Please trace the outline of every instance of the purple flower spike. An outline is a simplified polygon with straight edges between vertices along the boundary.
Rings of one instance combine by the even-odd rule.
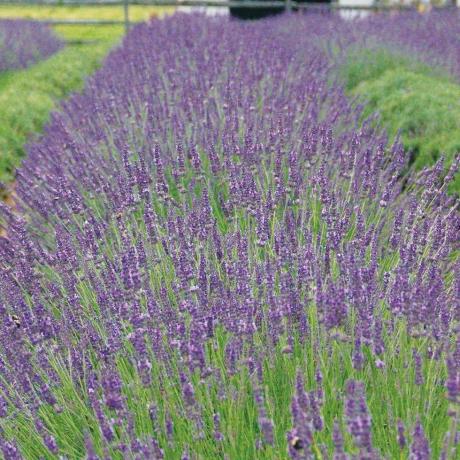
[[[4,441],[0,440],[0,442],[1,450],[5,458],[5,459],[12,460],[22,460],[23,458],[15,442],[9,441]]]
[[[410,452],[409,456],[410,460],[429,460],[431,457],[431,453],[428,441],[425,436],[422,425],[419,420],[417,420],[412,437],[412,442],[410,446]]]
[[[365,399],[364,383],[358,381],[348,380],[346,390],[347,394],[345,410],[347,420],[348,430],[353,437],[356,444],[362,453],[372,455],[373,453],[371,430],[371,418],[368,411]]]
[[[397,431],[398,429],[398,443],[401,449],[404,449],[406,445],[405,430],[405,428],[403,422],[400,420],[398,420]]]
[[[337,421],[335,422],[334,423],[333,438],[334,448],[334,453],[333,460],[348,460],[349,456],[345,453],[344,448],[344,442],[341,430],[339,425]]]
[[[259,424],[261,432],[262,432],[265,443],[272,445],[274,444],[274,442],[273,421],[270,419],[266,417],[260,417],[259,420]]]
[[[102,385],[104,390],[104,397],[105,403],[110,409],[117,410],[121,410],[123,407],[123,397],[121,393],[122,383],[119,376],[117,372],[113,371],[109,371],[105,376],[102,381]]]

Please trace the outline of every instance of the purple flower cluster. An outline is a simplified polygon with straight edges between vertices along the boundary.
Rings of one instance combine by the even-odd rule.
[[[355,441],[356,446],[360,449],[360,454],[361,458],[379,458],[373,452],[371,434],[371,419],[366,404],[363,384],[359,382],[349,381],[347,385],[347,398],[345,410],[348,424],[349,431]]]
[[[188,458],[189,447],[212,441],[208,458],[222,458],[221,445],[233,446],[229,410],[218,413],[219,401],[241,401],[241,390],[233,384],[238,375],[249,375],[260,450],[280,443],[264,385],[273,362],[292,358],[311,345],[315,389],[304,378],[306,362],[298,368],[291,405],[292,423],[278,457],[310,458],[323,450],[316,436],[330,436],[338,459],[346,458],[343,424],[326,427],[322,409],[326,403],[319,354],[332,352],[341,343],[354,370],[385,369],[386,347],[404,326],[408,336],[432,344],[434,357],[449,352],[449,398],[458,399],[458,353],[449,348],[459,318],[460,266],[451,255],[458,247],[458,201],[447,194],[441,164],[406,178],[406,155],[398,142],[388,149],[385,135],[373,129],[371,121],[359,124],[360,115],[345,98],[342,88],[328,84],[332,65],[321,41],[343,27],[333,16],[282,17],[258,24],[243,24],[222,18],[179,15],[135,27],[89,82],[85,91],[66,102],[61,113],[55,113],[42,141],[32,145],[17,178],[18,213],[1,206],[6,237],[0,238],[0,358],[2,413],[7,419],[19,411],[34,421],[35,433],[50,453],[69,454],[58,436],[81,425],[70,423],[77,406],[84,409],[86,427],[74,435],[81,440],[75,451],[90,458],[162,458],[166,450],[174,458]],[[362,382],[349,379],[342,400],[345,424],[353,440],[346,441],[365,458],[378,458],[371,432],[372,423]],[[428,449],[421,425],[417,423],[410,450],[415,459]],[[15,441],[9,434],[0,444],[6,458],[18,457]],[[419,351],[415,351],[414,376],[424,385]],[[65,398],[70,387],[76,398]]]
[[[63,45],[62,43],[51,30],[48,26],[33,21],[23,20],[12,20],[0,19],[0,72],[10,70],[26,68],[34,63],[51,55],[58,51]]]

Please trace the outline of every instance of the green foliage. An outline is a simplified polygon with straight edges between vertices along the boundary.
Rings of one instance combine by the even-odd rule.
[[[411,153],[414,166],[419,169],[426,165],[432,165],[441,155],[445,155],[449,166],[455,154],[460,153],[460,86],[446,81],[405,70],[398,69],[385,72],[380,78],[359,84],[353,93],[366,100],[367,104],[364,112],[364,116],[379,112],[383,126],[387,129],[391,139],[399,130],[404,145]],[[460,178],[458,175],[452,187],[452,191],[460,191]]]
[[[105,25],[101,26],[75,25],[70,26],[68,25],[59,25],[54,27],[57,34],[61,36],[70,43],[79,42],[88,42],[111,41],[113,42],[118,40],[124,35],[124,26],[120,25]]]
[[[50,113],[57,105],[58,101],[64,98],[72,91],[80,89],[83,85],[85,77],[96,69],[107,52],[112,42],[108,41],[95,44],[68,46],[62,51],[30,68],[23,71],[13,72],[0,76],[0,118],[2,122],[0,126],[0,181],[9,182],[13,179],[15,170],[24,154],[24,145],[33,135],[41,130],[48,119]]]
[[[452,77],[445,71],[439,68],[432,68],[425,64],[416,60],[414,57],[385,48],[376,46],[362,49],[351,48],[347,53],[344,61],[340,67],[339,72],[341,79],[344,83],[347,90],[352,90],[358,86],[361,82],[379,79],[384,73],[391,70],[398,71],[405,70],[428,76],[431,76],[448,81],[453,81]]]
[[[411,160],[417,169],[433,164],[441,155],[445,155],[448,166],[455,154],[460,152],[460,86],[441,70],[431,68],[416,61],[412,58],[401,54],[396,54],[384,49],[367,49],[360,52],[352,52],[340,70],[340,75],[345,82],[346,88],[362,102],[366,103],[363,116],[368,116],[375,112],[379,112],[381,125],[387,130],[391,141],[399,131],[404,145],[411,153]],[[451,186],[451,191],[460,191],[460,177],[457,176],[455,183]]]

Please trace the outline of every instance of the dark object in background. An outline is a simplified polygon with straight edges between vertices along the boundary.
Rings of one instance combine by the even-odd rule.
[[[285,11],[285,6],[280,7],[256,7],[252,8],[246,7],[231,7],[229,8],[231,16],[240,19],[245,19],[250,20],[259,19],[270,16],[274,15],[279,14]],[[326,4],[331,3],[331,0],[294,0],[298,3],[321,3]],[[242,2],[261,1],[274,1],[272,0],[241,0]],[[297,8],[293,8],[293,12],[299,9]]]
[[[248,20],[253,20],[275,15],[282,13],[286,9],[283,7],[256,7],[252,8],[246,7],[229,7],[231,17]],[[250,0],[240,0],[243,1],[252,1]]]

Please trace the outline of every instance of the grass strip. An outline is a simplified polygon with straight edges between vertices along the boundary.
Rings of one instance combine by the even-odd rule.
[[[91,26],[73,26],[62,25],[54,27],[55,31],[70,43],[66,48],[54,56],[26,70],[0,73],[0,118],[2,122],[0,126],[0,182],[9,183],[14,180],[14,172],[24,155],[24,145],[40,132],[48,120],[50,112],[57,107],[59,101],[71,93],[82,88],[86,77],[96,70],[111,47],[123,36],[124,27],[115,25]],[[90,6],[0,5],[0,18],[55,19],[82,19],[123,20],[123,8],[119,6]],[[129,11],[131,21],[140,21],[172,12],[175,8],[157,7],[131,6]]]
[[[14,180],[14,172],[24,155],[24,144],[32,138],[34,134],[39,133],[49,118],[50,112],[56,108],[57,104],[71,92],[82,88],[86,76],[90,74],[97,68],[112,45],[114,41],[104,41],[97,44],[67,46],[64,50],[28,69],[21,71],[13,72],[0,76],[0,118],[2,122],[0,126],[0,182],[7,183]]]

